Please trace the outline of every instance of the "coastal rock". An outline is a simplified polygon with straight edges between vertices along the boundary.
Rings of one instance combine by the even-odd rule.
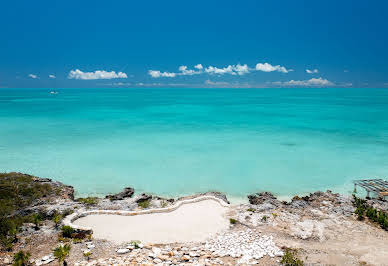
[[[280,201],[276,200],[278,199],[271,193],[269,192],[260,192],[262,193],[257,193],[248,195],[249,203],[255,205],[259,205],[264,203],[265,202],[269,203],[276,206],[280,205]]]
[[[152,199],[152,195],[147,194],[143,193],[141,195],[140,194],[136,200],[136,203],[141,203]]]
[[[123,200],[125,198],[129,198],[133,196],[134,192],[134,188],[128,187],[127,187],[121,192],[116,194],[110,195],[108,195],[104,198],[107,198],[111,200]]]

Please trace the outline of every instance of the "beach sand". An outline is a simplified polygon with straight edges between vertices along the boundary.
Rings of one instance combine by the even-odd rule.
[[[166,213],[158,213],[133,216],[109,215],[89,215],[74,221],[74,224],[93,228],[93,236],[97,239],[105,239],[117,243],[129,242],[132,240],[139,240],[143,243],[171,243],[180,242],[203,241],[210,236],[228,228],[229,222],[225,215],[228,209],[213,200],[206,200],[198,202],[183,205],[176,210]]]

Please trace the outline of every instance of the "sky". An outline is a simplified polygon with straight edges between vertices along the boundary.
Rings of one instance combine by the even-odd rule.
[[[1,2],[0,13],[0,88],[40,88],[159,87],[382,87],[388,87],[388,1],[384,0],[337,0],[243,1],[200,1],[162,1],[158,0],[136,1],[72,1],[43,1],[16,0]]]

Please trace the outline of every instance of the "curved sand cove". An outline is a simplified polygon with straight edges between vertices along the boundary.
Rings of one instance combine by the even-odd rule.
[[[213,200],[204,200],[202,201],[185,204],[170,212],[160,213],[151,213],[132,216],[125,216],[113,214],[92,214],[78,219],[74,221],[74,225],[91,227],[95,238],[109,240],[116,243],[128,242],[131,240],[139,240],[144,243],[169,243],[195,241],[202,241],[214,234],[228,228],[229,222],[225,215],[228,208]]]

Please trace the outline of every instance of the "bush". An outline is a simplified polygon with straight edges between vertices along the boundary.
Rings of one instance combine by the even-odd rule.
[[[68,255],[69,255],[71,248],[70,244],[65,244],[64,246],[60,246],[54,249],[53,251],[54,257],[56,257],[58,259],[59,263],[62,263],[63,261],[63,265],[67,265],[67,262],[65,260]]]
[[[247,211],[251,212],[255,212],[257,210],[253,208],[248,208]]]
[[[138,203],[138,206],[144,209],[149,208],[151,200],[150,202],[150,199],[146,200],[145,200]]]
[[[233,225],[237,223],[237,220],[233,218],[230,218],[229,220],[231,225],[232,223]]]
[[[28,261],[30,257],[31,256],[29,252],[20,251],[16,253],[13,258],[13,266],[22,266],[27,265]]]
[[[282,265],[289,266],[302,266],[304,265],[303,261],[298,258],[297,257],[297,251],[293,249],[287,248],[286,249],[282,258],[280,262]]]
[[[71,238],[73,233],[74,233],[74,229],[70,226],[63,226],[61,229],[62,232],[62,236],[67,238]]]
[[[93,206],[91,205],[96,205],[98,202],[98,198],[96,197],[89,197],[85,198],[78,198],[77,201],[86,205]]]

